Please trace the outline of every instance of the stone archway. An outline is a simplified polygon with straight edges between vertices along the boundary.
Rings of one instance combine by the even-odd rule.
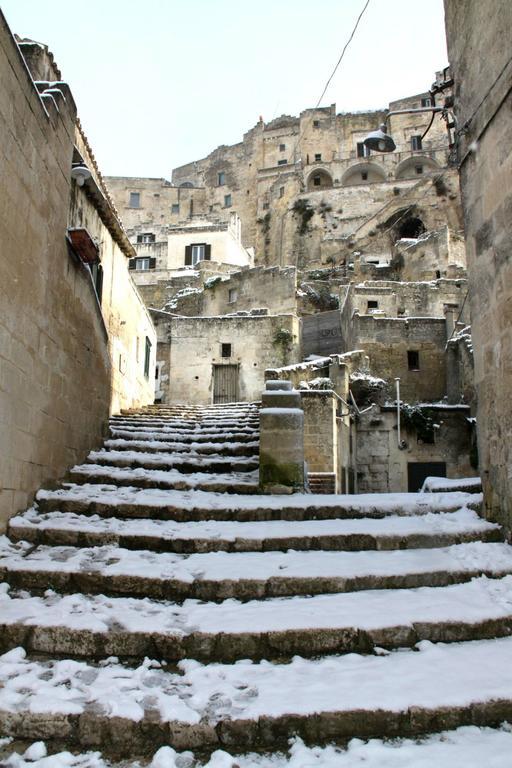
[[[315,191],[334,187],[333,186],[333,180],[329,172],[323,169],[317,169],[310,174],[307,181],[307,191]]]

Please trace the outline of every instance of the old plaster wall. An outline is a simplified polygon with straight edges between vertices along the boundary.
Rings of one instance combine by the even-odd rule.
[[[486,514],[512,530],[512,402],[510,396],[512,381],[512,237],[510,223],[512,216],[512,124],[510,119],[511,101],[512,63],[510,59],[510,30],[512,26],[512,4],[506,0],[483,4],[472,0],[445,0],[446,27],[449,57],[455,81],[455,107],[459,125],[465,129],[459,136],[458,154],[463,203],[469,275],[475,363],[475,379],[478,402],[478,443],[484,493]]]
[[[163,327],[159,332],[161,339],[170,343],[170,377],[169,402],[179,403],[206,404],[212,402],[213,392],[213,365],[237,365],[239,372],[239,400],[244,401],[259,400],[264,386],[264,370],[298,357],[300,352],[300,328],[299,319],[293,315],[267,316],[252,317],[211,317],[177,318],[162,321]],[[221,344],[231,344],[231,357],[222,357]]]
[[[9,517],[27,506],[38,487],[61,477],[67,468],[84,459],[87,452],[99,443],[108,419],[110,394],[110,366],[106,333],[88,269],[70,256],[66,243],[66,234],[76,113],[71,94],[66,89],[66,101],[59,101],[59,111],[50,103],[46,112],[4,18],[0,12],[0,69],[2,76],[0,95],[0,175],[4,182],[0,220],[0,456],[0,526],[4,527]]]
[[[232,216],[229,224],[217,224],[206,221],[197,221],[186,227],[170,229],[168,236],[167,269],[174,270],[185,266],[185,247],[195,244],[209,244],[211,260],[240,267],[252,265],[252,256],[241,244],[240,220],[236,216]]]

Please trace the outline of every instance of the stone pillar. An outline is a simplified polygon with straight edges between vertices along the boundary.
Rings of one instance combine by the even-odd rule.
[[[289,493],[304,490],[304,415],[302,410],[300,393],[293,389],[290,381],[268,380],[262,396],[262,407],[260,411],[260,463],[259,468],[261,489],[265,493]]]

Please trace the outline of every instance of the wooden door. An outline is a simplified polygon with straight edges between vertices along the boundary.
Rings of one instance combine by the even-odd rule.
[[[213,403],[226,403],[237,402],[239,397],[238,390],[238,380],[239,376],[238,365],[227,364],[225,365],[213,365]]]

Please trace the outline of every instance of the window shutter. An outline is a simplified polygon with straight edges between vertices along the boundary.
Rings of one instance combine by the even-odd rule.
[[[150,257],[149,262],[149,268],[151,269],[155,269],[156,267],[156,257]]]
[[[102,298],[103,280],[103,269],[101,265],[98,265],[97,269],[96,284],[96,290],[99,301],[101,305]]]
[[[191,245],[187,245],[186,247],[185,245],[185,265],[192,265],[192,247]]]
[[[136,260],[134,257],[133,259],[129,259],[129,263],[128,268],[131,270],[136,269]]]
[[[209,244],[205,244],[205,251],[204,260],[211,260],[211,245]]]

